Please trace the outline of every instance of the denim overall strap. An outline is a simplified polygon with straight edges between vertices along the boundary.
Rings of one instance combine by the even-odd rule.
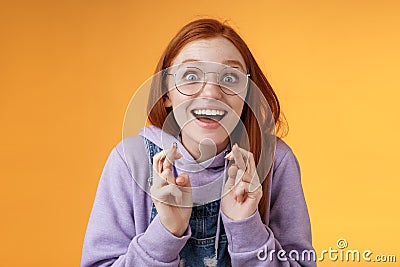
[[[149,167],[150,175],[148,179],[149,188],[150,187],[151,187],[153,183],[153,159],[155,155],[161,151],[161,148],[156,145],[152,142],[146,138],[144,138],[145,142],[145,145],[148,153],[149,159]]]
[[[192,207],[192,211],[189,224],[192,232],[191,236],[183,248],[180,252],[180,266],[191,266],[195,267],[208,266],[215,266],[219,267],[230,266],[230,259],[228,251],[228,245],[224,227],[222,221],[220,223],[220,228],[218,242],[218,251],[215,250],[215,245],[219,214],[220,210],[220,199],[206,204]],[[154,155],[161,151],[161,149],[149,140],[145,138],[146,146],[150,160],[150,173],[149,184],[151,187],[153,174],[152,165]],[[153,202],[152,206],[150,223],[158,213]]]

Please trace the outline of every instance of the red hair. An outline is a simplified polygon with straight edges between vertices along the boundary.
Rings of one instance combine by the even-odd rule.
[[[249,150],[253,153],[256,165],[261,160],[267,160],[261,157],[261,144],[263,141],[263,135],[271,135],[271,129],[265,129],[265,125],[273,119],[276,132],[281,138],[287,134],[287,124],[283,115],[280,110],[280,105],[277,97],[267,79],[261,70],[246,44],[238,34],[228,25],[213,19],[200,19],[191,22],[183,27],[170,42],[161,57],[156,67],[155,74],[171,66],[174,60],[184,46],[193,41],[218,37],[223,37],[231,41],[241,54],[248,69],[251,79],[261,92],[268,103],[269,107],[263,109],[262,105],[257,105],[259,100],[255,96],[254,90],[249,90],[241,116],[242,121],[248,136]],[[154,81],[150,92],[147,110],[149,123],[161,129],[165,129],[164,123],[169,113],[173,109],[164,107],[164,99],[158,96],[164,96],[167,92],[166,86],[162,86],[163,81]],[[270,178],[270,171],[269,169],[266,177],[259,177],[263,182],[263,195],[258,207],[263,222],[266,223],[268,204],[267,189]],[[266,123],[262,122],[258,123],[253,111],[251,110],[255,105],[260,113],[265,115],[264,119]],[[170,132],[176,132],[172,128]],[[173,128],[179,127],[176,124]],[[175,129],[178,133],[180,129]]]

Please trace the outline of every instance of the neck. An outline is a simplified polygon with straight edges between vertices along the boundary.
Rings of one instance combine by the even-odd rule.
[[[183,135],[182,136],[182,143],[186,149],[193,157],[197,162],[202,162],[214,157],[223,151],[226,147],[228,145],[229,139],[227,138],[223,143],[219,144],[215,144],[212,140],[208,139],[204,139],[199,143]]]

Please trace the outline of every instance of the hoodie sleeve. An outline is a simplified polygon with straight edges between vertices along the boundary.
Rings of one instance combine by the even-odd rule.
[[[178,238],[171,234],[161,223],[157,215],[144,233],[137,234],[135,224],[133,211],[134,199],[132,187],[134,183],[127,165],[116,148],[114,148],[111,153],[107,161],[101,176],[92,210],[88,224],[82,251],[81,267],[98,266],[178,266],[179,262],[179,252],[185,244],[190,235],[190,227],[182,237]]]
[[[315,260],[316,256],[312,245],[310,223],[308,212],[300,180],[300,170],[298,162],[290,147],[279,162],[275,162],[274,173],[272,178],[271,203],[269,214],[269,225],[264,225],[262,221],[258,210],[251,216],[243,220],[237,221],[232,221],[222,213],[222,217],[228,239],[228,248],[231,258],[232,266],[272,266],[276,267],[299,266],[316,266]]]

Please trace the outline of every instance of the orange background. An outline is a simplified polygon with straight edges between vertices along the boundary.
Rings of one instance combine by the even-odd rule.
[[[0,5],[0,84],[1,88],[0,107],[1,139],[0,166],[1,187],[0,260],[2,266],[78,266],[85,229],[103,166],[112,148],[121,138],[124,112],[134,92],[151,74],[162,51],[177,30],[192,19],[207,16],[228,20],[247,42],[280,98],[291,129],[286,141],[292,148],[300,161],[304,189],[312,223],[314,245],[317,251],[336,247],[336,239],[347,238],[349,249],[370,250],[377,254],[395,254],[400,262],[399,169],[399,148],[400,82],[398,78],[400,67],[400,1],[245,1],[238,3],[230,1],[118,1],[2,1]],[[393,266],[397,264],[348,264],[326,260],[318,266]]]

